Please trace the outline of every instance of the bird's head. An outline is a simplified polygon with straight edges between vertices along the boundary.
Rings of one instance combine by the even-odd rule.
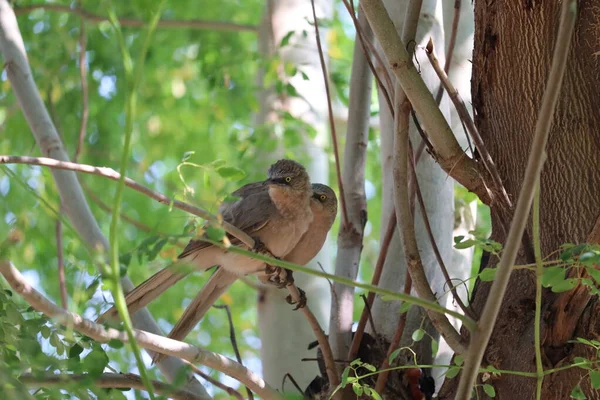
[[[310,180],[305,168],[302,165],[295,161],[287,159],[282,159],[271,165],[268,171],[268,179],[264,182],[269,185],[277,185],[288,188],[294,191],[301,192],[310,192]]]
[[[322,184],[314,183],[312,186],[312,197],[311,206],[314,214],[322,214],[330,219],[332,224],[336,216],[338,204],[336,194],[329,186]]]

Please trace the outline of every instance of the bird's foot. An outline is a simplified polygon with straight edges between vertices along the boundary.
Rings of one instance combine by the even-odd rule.
[[[267,278],[267,283],[275,286],[280,289],[285,287],[294,283],[292,271],[281,267],[267,264],[265,271]]]
[[[263,242],[257,237],[251,237],[254,241],[254,246],[251,250],[251,251],[261,255],[272,256],[271,252],[269,250]]]
[[[288,304],[294,305],[295,303],[296,307],[295,306],[294,311],[305,307],[307,303],[307,299],[305,291],[297,287],[300,297],[299,301],[297,302],[292,298],[291,294],[286,297],[286,302],[287,300]]]

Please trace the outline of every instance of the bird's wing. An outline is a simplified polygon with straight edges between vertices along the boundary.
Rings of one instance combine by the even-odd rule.
[[[170,333],[168,337],[177,340],[183,340],[202,318],[213,305],[228,289],[238,278],[238,275],[232,273],[222,268],[218,268],[194,299],[187,307],[184,313]],[[153,362],[159,362],[162,357],[157,353]]]
[[[250,235],[254,235],[268,224],[269,218],[278,212],[268,193],[268,187],[261,182],[246,185],[234,192],[241,198],[232,203],[225,203],[221,206],[220,211],[224,220]],[[211,243],[205,242],[200,239],[192,239],[183,251],[177,258],[185,258],[211,245]],[[228,236],[232,244],[237,245],[241,244],[239,240],[229,235]]]

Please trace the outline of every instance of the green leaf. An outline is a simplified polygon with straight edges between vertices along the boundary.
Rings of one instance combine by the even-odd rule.
[[[288,45],[291,38],[294,35],[295,31],[291,30],[293,31],[290,31],[285,34],[280,42],[279,46],[280,48],[284,47]]]
[[[600,389],[600,371],[595,370],[591,370],[590,372],[589,370],[590,379],[593,389]]]
[[[464,235],[458,235],[460,236],[456,236],[452,239],[454,239],[454,243],[457,244],[461,242],[465,237]]]
[[[412,306],[412,304],[408,302],[403,302],[400,307],[399,313],[402,314],[409,311],[409,310]]]
[[[43,338],[47,339],[49,338],[51,333],[51,329],[47,326],[45,325],[40,328],[40,332]]]
[[[561,253],[560,257],[562,261],[568,261],[582,253],[589,246],[586,244],[580,244],[569,248],[562,253]]]
[[[577,400],[586,400],[587,398],[581,388],[579,384],[577,384],[570,394],[570,397]]]
[[[483,269],[483,270],[479,275],[480,280],[485,282],[490,281],[494,281],[497,269],[498,268],[494,268],[488,267]]]
[[[377,400],[382,400],[382,397],[373,389],[369,387],[365,387],[365,393],[370,396],[374,399]]]
[[[492,385],[488,384],[484,384],[483,387],[484,392],[490,397],[493,398],[496,396],[495,388]]]
[[[565,269],[561,267],[548,267],[544,268],[541,281],[544,287],[550,287],[555,285],[565,280],[564,275],[565,277]]]
[[[551,290],[553,291],[551,292],[557,293],[564,292],[573,289],[577,284],[577,279],[568,279],[558,283],[552,286]]]
[[[233,181],[238,181],[246,177],[246,173],[242,170],[238,168],[234,167],[221,167],[216,170],[219,175],[224,178]]]
[[[464,357],[462,355],[458,355],[456,356],[455,356],[453,361],[455,365],[460,366],[462,366],[464,362]]]
[[[439,348],[439,344],[437,340],[433,339],[432,338],[431,345],[432,355],[435,359],[436,354],[437,355]]]
[[[210,165],[215,169],[217,169],[225,165],[226,165],[226,161],[222,159],[218,159],[213,161],[212,161]]]
[[[124,343],[121,341],[116,339],[112,339],[107,343],[111,348],[118,349],[122,348],[124,347]]]
[[[479,242],[476,240],[470,239],[468,239],[466,240],[455,244],[455,248],[458,249],[466,249],[474,246],[478,244]]]
[[[77,357],[83,352],[83,348],[78,344],[75,344],[69,348],[68,354],[68,358],[73,358]]]
[[[102,374],[109,361],[108,357],[104,351],[100,348],[95,348],[93,351],[86,355],[86,357],[82,361],[83,366],[88,372],[92,377],[96,377]]]
[[[226,231],[221,227],[210,225],[206,227],[206,236],[210,239],[214,241],[218,241],[218,242],[222,241],[226,233]]]
[[[346,367],[343,372],[341,379],[341,386],[342,388],[346,386],[348,382],[348,379],[351,369],[350,367]]]
[[[451,367],[450,366],[446,372],[446,377],[449,379],[451,379],[455,377],[459,374],[461,368],[454,366]]]
[[[418,342],[423,339],[425,332],[424,330],[419,328],[412,333],[412,340],[416,342]]]
[[[366,363],[365,363],[361,365],[363,366],[362,367],[372,372],[374,372],[376,371],[376,367],[370,364]]]
[[[399,354],[401,350],[400,348],[395,350],[390,354],[389,359],[388,361],[390,365],[391,364],[392,364]]]
[[[363,393],[363,388],[359,383],[355,382],[352,385],[353,390],[354,392],[357,396],[361,396]]]
[[[193,154],[194,156],[195,152],[196,151],[187,151],[182,155],[181,162],[184,162],[190,159]]]

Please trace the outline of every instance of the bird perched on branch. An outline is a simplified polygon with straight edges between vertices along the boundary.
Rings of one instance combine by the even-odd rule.
[[[304,265],[314,258],[323,246],[327,235],[336,217],[337,211],[337,198],[334,191],[328,186],[321,184],[312,184],[312,195],[310,205],[313,216],[312,222],[294,249],[285,256],[284,260],[300,265]],[[171,332],[168,337],[177,340],[183,340],[217,300],[238,279],[238,275],[220,267],[211,277],[188,307]],[[157,362],[163,356],[158,355]]]
[[[254,251],[269,253],[276,257],[282,257],[292,251],[306,231],[313,219],[310,203],[312,190],[308,174],[302,165],[292,160],[282,159],[271,165],[265,181],[248,184],[231,194],[239,198],[235,202],[222,204],[220,212],[225,220],[254,238],[256,242]],[[179,256],[179,260],[150,277],[126,296],[127,307],[132,314],[142,308],[187,275],[191,271],[181,268],[185,264],[192,265],[195,270],[202,271],[217,266],[237,276],[255,273],[265,270],[265,262],[228,251],[199,238],[191,240]],[[285,279],[286,271],[281,268],[273,268],[270,272],[275,282]],[[99,321],[116,318],[117,312],[115,306],[99,317]],[[232,245],[242,244],[238,239],[230,237]]]

